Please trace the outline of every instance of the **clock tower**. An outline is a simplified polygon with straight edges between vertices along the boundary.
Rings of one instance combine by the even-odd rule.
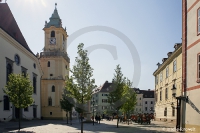
[[[68,36],[65,28],[62,27],[62,21],[59,16],[58,14],[57,7],[56,9],[57,4],[55,4],[55,8],[53,13],[51,17],[50,18],[49,22],[46,21],[43,29],[44,31],[44,47],[43,52],[40,53],[40,55],[39,60],[43,71],[43,75],[41,78],[41,101],[42,117],[45,119],[61,119],[66,118],[66,112],[62,111],[60,105],[60,100],[62,97],[62,93],[65,86],[65,82],[66,76],[70,75],[68,70],[70,61],[70,60],[67,53],[67,44],[66,46]]]

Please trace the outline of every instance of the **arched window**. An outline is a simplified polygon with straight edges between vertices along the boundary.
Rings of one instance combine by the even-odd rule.
[[[8,62],[6,69],[7,73],[6,71],[7,76],[6,74],[7,83],[9,80],[9,76],[12,72],[12,65],[9,63]]]
[[[48,99],[48,106],[52,106],[52,98],[50,96]]]
[[[51,31],[51,37],[55,37],[55,31]]]
[[[33,93],[36,94],[36,77],[33,77]]]
[[[48,67],[50,67],[50,61],[48,61]]]
[[[53,84],[52,88],[52,92],[55,92],[55,86]]]

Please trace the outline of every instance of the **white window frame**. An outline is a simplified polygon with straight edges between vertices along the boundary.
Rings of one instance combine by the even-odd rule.
[[[173,62],[173,72],[176,72],[177,70],[177,61],[175,59]]]
[[[168,78],[169,74],[169,67],[167,65],[166,70],[166,78]]]

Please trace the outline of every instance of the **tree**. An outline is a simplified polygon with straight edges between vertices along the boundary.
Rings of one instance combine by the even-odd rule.
[[[73,87],[66,87],[66,89],[70,92],[69,96],[76,99],[76,102],[83,105],[84,104],[90,100],[92,95],[92,89],[94,89],[96,87],[94,78],[93,80],[92,78],[93,74],[93,69],[89,64],[89,59],[87,56],[87,50],[83,50],[84,44],[82,43],[81,42],[78,46],[78,56],[75,60],[77,64],[73,66],[72,70],[69,71],[73,74],[72,75],[69,79],[73,83],[72,86]],[[83,123],[81,118],[81,133],[83,133]],[[84,110],[82,110],[82,115],[84,112]]]
[[[64,91],[62,95],[62,99],[60,99],[60,102],[61,108],[66,112],[67,122],[68,125],[68,113],[70,113],[70,119],[72,122],[71,117],[71,113],[74,106],[73,103],[74,103],[72,98],[68,97],[67,96],[67,91],[65,88]],[[70,84],[69,81],[70,80],[66,81],[66,86],[68,86]]]
[[[122,100],[123,93],[123,89],[125,82],[125,78],[123,76],[123,74],[122,74],[120,65],[116,65],[118,66],[116,67],[114,76],[111,87],[112,88],[111,92],[110,92],[108,97],[108,101],[111,105],[111,107],[117,111],[117,116],[119,112],[119,111],[121,108],[123,104],[123,98]],[[117,127],[118,129],[119,118],[118,116],[117,121]]]
[[[13,104],[16,108],[19,108],[19,131],[20,129],[20,125],[21,113],[21,109],[30,106],[33,102],[32,93],[33,95],[33,87],[28,75],[18,74],[10,74],[9,77],[9,82],[8,80],[6,87],[5,85],[4,93],[8,95],[9,99]]]
[[[123,99],[124,103],[121,109],[122,109],[123,112],[125,112],[127,118],[129,118],[130,114],[130,112],[131,112],[133,111],[136,104],[136,94],[134,90],[133,89],[132,87],[131,89],[132,84],[128,78],[127,77],[126,82],[123,88],[123,95],[122,93],[124,100]],[[129,119],[128,121],[128,126],[129,124]]]

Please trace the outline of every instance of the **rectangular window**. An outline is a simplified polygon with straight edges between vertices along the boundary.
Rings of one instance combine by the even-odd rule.
[[[151,107],[150,110],[153,111],[153,107]]]
[[[153,104],[153,101],[151,101],[151,104]]]
[[[156,84],[158,84],[158,74],[156,77]]]
[[[9,97],[8,96],[4,96],[4,110],[10,110],[10,106]]]
[[[167,116],[167,108],[165,108],[164,112],[164,116]]]
[[[173,63],[173,72],[176,72],[177,68],[177,64],[176,59]]]
[[[162,101],[162,91],[160,91],[160,101]]]
[[[165,98],[167,101],[168,97],[168,88],[166,88],[165,91]]]
[[[37,75],[33,73],[33,93],[36,94],[37,86]]]
[[[197,71],[198,76],[198,80],[200,80],[200,54],[198,54],[198,62],[197,66],[198,64],[197,68],[199,69],[197,69],[198,73]]]
[[[147,111],[147,107],[145,107],[145,111]]]
[[[169,72],[169,67],[166,67],[166,78],[168,78]]]
[[[161,72],[160,74],[160,82],[162,82],[162,81],[163,76]]]
[[[145,101],[145,104],[147,104],[147,101]]]
[[[172,108],[172,116],[175,116],[175,108]]]
[[[23,76],[26,76],[27,72],[27,69],[21,66],[21,69]]]
[[[197,17],[198,21],[198,35],[200,32],[200,7],[198,10],[198,19]]]
[[[10,81],[9,80],[9,76],[13,71],[13,62],[15,61],[13,61],[8,58],[6,58],[6,82]]]

